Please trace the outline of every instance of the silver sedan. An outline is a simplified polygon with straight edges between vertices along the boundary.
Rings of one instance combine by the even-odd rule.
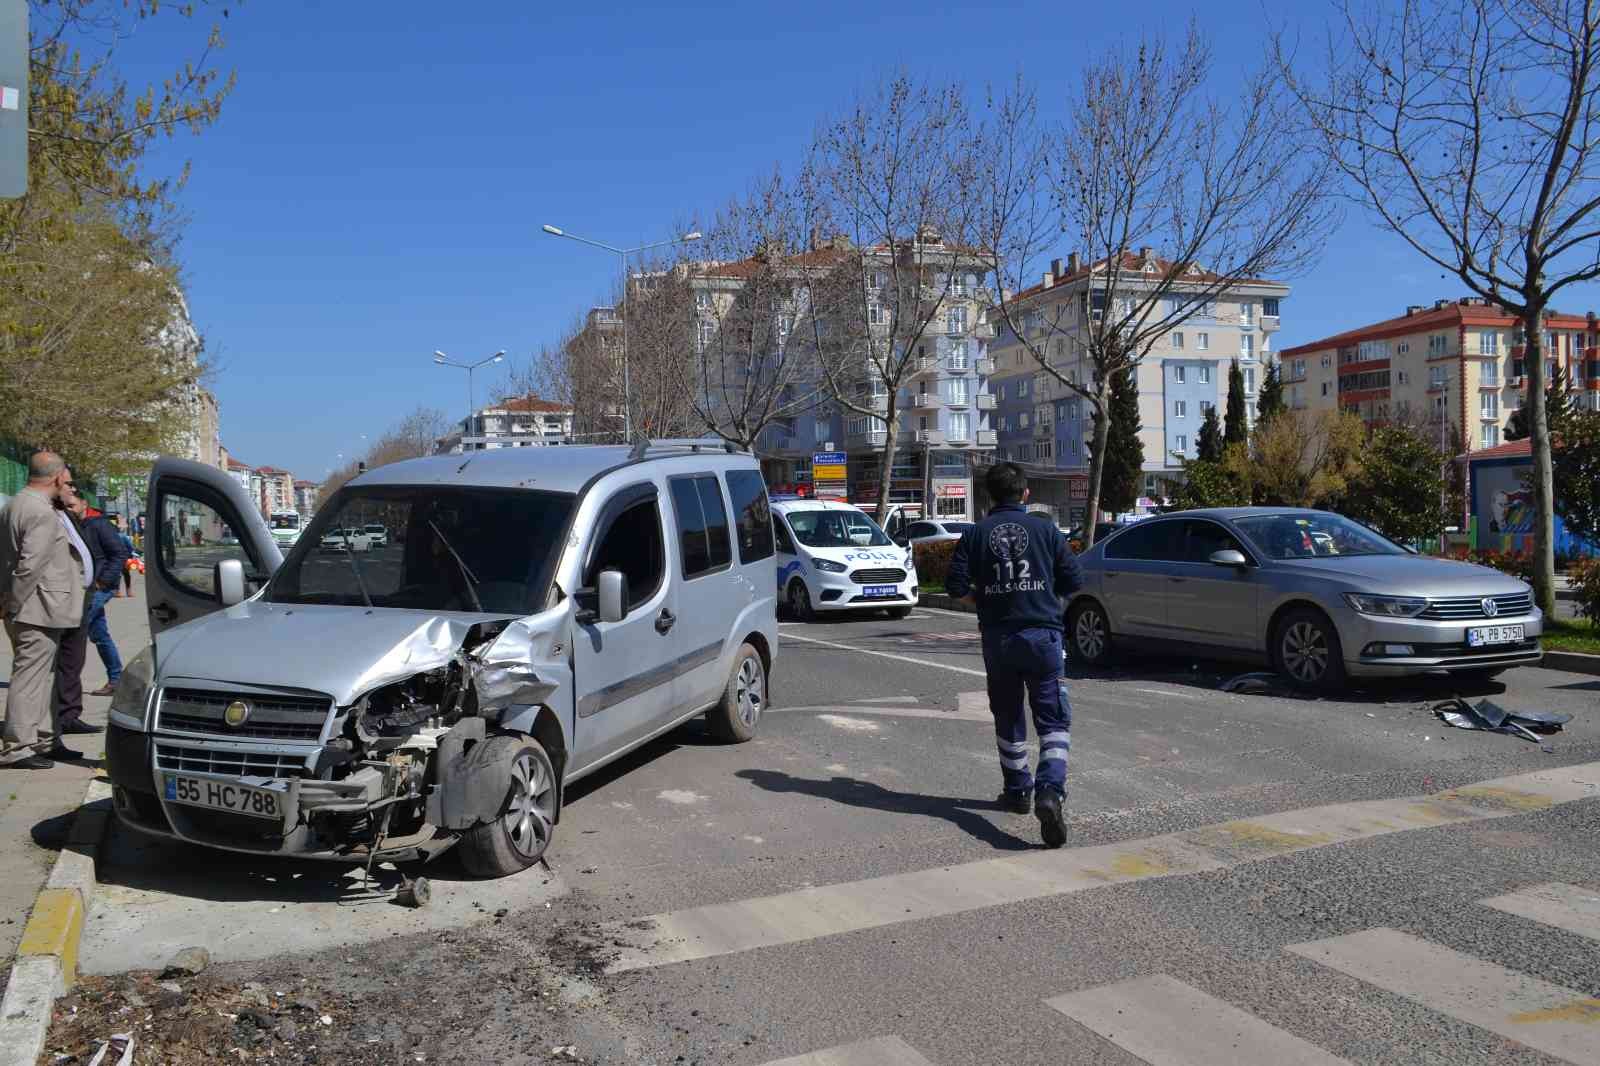
[[[1082,554],[1084,585],[1067,603],[1067,634],[1073,656],[1090,666],[1108,663],[1115,643],[1266,662],[1303,687],[1332,687],[1350,676],[1398,676],[1444,671],[1489,676],[1511,666],[1539,662],[1543,618],[1526,583],[1490,568],[1414,554],[1360,524],[1331,512],[1286,508],[1225,508],[1172,513],[1131,524]]]

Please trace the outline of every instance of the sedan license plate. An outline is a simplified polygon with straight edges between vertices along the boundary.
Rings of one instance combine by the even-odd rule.
[[[1490,645],[1512,643],[1520,643],[1524,641],[1524,626],[1520,624],[1474,627],[1466,630],[1466,642],[1469,647],[1479,647]]]
[[[283,790],[257,787],[235,782],[168,773],[164,775],[164,797],[168,801],[278,821],[283,819]]]
[[[887,586],[866,586],[863,590],[863,595],[867,597],[879,598],[886,597],[894,597],[898,595],[898,590],[897,586],[889,585]]]

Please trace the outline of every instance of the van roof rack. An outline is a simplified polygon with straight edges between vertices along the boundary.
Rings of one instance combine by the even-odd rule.
[[[730,441],[707,438],[703,439],[683,438],[652,439],[640,436],[634,443],[629,454],[630,461],[639,461],[656,452],[683,452],[696,453],[718,451],[728,454],[748,454],[747,449],[742,449]]]

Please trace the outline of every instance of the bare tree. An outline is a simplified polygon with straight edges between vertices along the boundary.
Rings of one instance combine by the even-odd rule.
[[[1326,81],[1299,78],[1294,54],[1280,35],[1274,48],[1280,65],[1294,86],[1332,162],[1348,181],[1354,197],[1424,257],[1523,323],[1536,511],[1534,588],[1542,610],[1554,609],[1553,486],[1550,435],[1546,407],[1543,319],[1554,298],[1567,288],[1600,277],[1600,6],[1591,0],[1467,0],[1446,5],[1404,0],[1397,6],[1362,8],[1344,2],[1337,31],[1326,42]]]
[[[363,464],[369,470],[392,463],[434,454],[438,440],[443,435],[450,424],[443,412],[433,408],[419,406],[396,423],[370,445],[364,455],[331,472],[318,489],[318,507],[322,506],[346,483],[358,475]]]
[[[833,404],[869,427],[866,439],[875,446],[881,436],[876,514],[881,521],[888,508],[895,457],[900,446],[901,390],[940,360],[938,334],[965,334],[975,326],[981,303],[969,276],[982,271],[981,257],[960,240],[971,231],[976,202],[970,193],[976,165],[971,114],[960,86],[919,84],[902,74],[858,100],[845,115],[824,125],[816,137],[802,187],[812,217],[833,220],[835,235],[793,259],[809,295],[806,325],[820,380]]]
[[[805,269],[789,260],[803,248],[815,205],[799,194],[776,169],[741,199],[734,199],[719,216],[707,235],[705,262],[691,265],[688,276],[694,299],[696,389],[691,398],[698,420],[715,435],[747,448],[754,448],[765,430],[814,407],[819,399],[819,382],[811,347],[796,339],[797,322],[810,311]]]
[[[982,127],[979,228],[974,240],[998,280],[999,298],[991,311],[1044,373],[1100,413],[1107,411],[1113,376],[1138,365],[1165,336],[1249,281],[1290,278],[1309,264],[1332,215],[1319,165],[1293,150],[1297,113],[1275,73],[1261,72],[1225,96],[1210,89],[1211,50],[1194,24],[1175,47],[1159,36],[1110,50],[1084,66],[1078,88],[1067,98],[1065,124],[1050,129],[1039,121],[1034,92],[1019,80],[1006,94],[991,97]],[[1097,419],[1089,475],[1088,530],[1099,509],[1109,419]],[[1041,269],[1063,235],[1085,255],[1053,261],[1043,281]],[[1068,362],[1086,365],[1083,376],[1068,371]]]

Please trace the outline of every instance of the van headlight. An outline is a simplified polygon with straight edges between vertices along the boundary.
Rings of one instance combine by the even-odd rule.
[[[110,722],[123,728],[141,732],[145,730],[146,712],[154,681],[154,663],[152,647],[147,647],[126,664],[112,697],[109,715]]]
[[[849,569],[846,565],[825,559],[813,558],[811,564],[813,568],[822,571],[837,573],[845,573]]]
[[[1351,607],[1360,613],[1380,617],[1395,617],[1408,618],[1418,616],[1427,606],[1427,600],[1422,598],[1344,593],[1344,598]]]

